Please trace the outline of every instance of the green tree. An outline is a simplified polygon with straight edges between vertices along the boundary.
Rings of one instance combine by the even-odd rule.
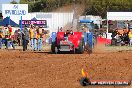
[[[20,0],[20,3],[23,3],[21,4],[25,3],[29,4],[29,12],[33,12],[46,11],[51,11],[55,9],[59,8],[64,5],[70,5],[74,3],[77,4],[81,4],[85,5],[85,10],[84,15],[88,14],[93,15],[99,15],[103,17],[106,17],[106,13],[109,11],[132,11],[132,0]]]

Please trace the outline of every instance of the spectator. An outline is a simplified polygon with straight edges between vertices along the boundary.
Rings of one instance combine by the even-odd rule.
[[[23,51],[26,51],[27,50],[27,46],[29,42],[29,32],[26,25],[25,26],[25,27],[22,32],[22,36],[23,44],[22,42],[23,47]]]
[[[68,37],[69,33],[70,35],[70,30],[66,30],[65,35],[64,33],[64,37]]]
[[[33,26],[32,32],[30,36],[31,36],[32,40],[31,43],[32,41],[32,50],[36,51],[37,49],[37,32],[35,26]]]
[[[21,44],[21,33],[19,28],[18,31],[17,36],[17,40],[19,47]]]
[[[30,46],[32,50],[33,48],[33,34],[34,36],[33,32],[34,28],[33,30],[33,25],[31,23],[29,31],[30,35]]]
[[[132,44],[132,31],[131,29],[128,35],[129,37],[129,43],[131,47]]]
[[[84,31],[87,33],[89,33],[89,28],[85,26]]]
[[[44,34],[44,29],[42,29],[42,33]]]
[[[37,49],[37,32],[34,25],[31,25],[30,30],[29,28],[30,36],[30,42],[31,44],[30,45],[32,50],[36,51]]]
[[[117,30],[113,30],[112,33],[111,38],[112,36],[111,45],[116,45],[117,43],[116,35],[118,34],[118,30],[116,29]]]
[[[37,48],[40,52],[42,49],[42,29],[38,27],[37,27],[36,31],[37,29]]]
[[[129,44],[129,39],[128,32],[125,30],[123,34],[123,41],[126,45]]]
[[[46,30],[44,30],[44,33],[45,35],[48,34]]]
[[[7,35],[5,35],[5,44],[6,48],[4,49],[8,49],[8,48],[9,36]]]
[[[44,44],[45,40],[45,31],[46,30],[42,29],[42,46]]]
[[[121,45],[122,41],[121,39],[121,35],[122,34],[118,33],[117,34],[115,37],[116,41],[116,45]]]
[[[95,29],[98,30],[99,28],[99,27],[96,23],[95,25]]]
[[[0,30],[0,50],[2,47],[2,42],[3,34],[2,30]]]
[[[11,44],[14,50],[15,48],[15,46],[13,42],[13,35],[12,28],[9,24],[8,27],[8,36],[6,36],[6,48],[7,50],[10,44]]]
[[[112,31],[112,36],[111,34],[112,39],[115,39],[116,34],[117,36],[118,30],[117,29]]]

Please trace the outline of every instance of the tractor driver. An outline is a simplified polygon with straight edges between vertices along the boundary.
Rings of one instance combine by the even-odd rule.
[[[73,30],[66,30],[65,35],[64,33],[64,37],[68,37],[69,34],[73,34]]]

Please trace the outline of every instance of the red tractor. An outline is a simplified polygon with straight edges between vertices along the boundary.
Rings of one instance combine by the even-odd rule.
[[[82,32],[72,32],[71,34],[71,30],[70,32],[60,32],[54,33],[56,32],[52,33],[52,38],[51,51],[54,53],[64,52],[67,51],[67,52],[80,53],[80,54],[84,52],[84,44],[85,46]]]

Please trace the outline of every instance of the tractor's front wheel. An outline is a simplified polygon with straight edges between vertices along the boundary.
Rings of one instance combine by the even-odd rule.
[[[76,52],[75,46],[72,51],[73,54],[77,53]]]
[[[55,54],[59,53],[58,52],[58,48],[56,46],[55,48]]]

